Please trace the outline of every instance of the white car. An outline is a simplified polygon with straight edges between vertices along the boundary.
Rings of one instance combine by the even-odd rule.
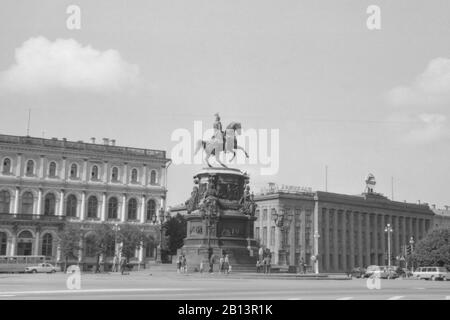
[[[450,280],[450,272],[444,267],[420,267],[413,272],[413,277],[419,279],[433,280],[431,281],[438,280],[438,279],[446,281],[446,280]]]
[[[26,267],[25,270],[26,273],[55,273],[57,270],[57,268],[51,264],[49,263],[42,263],[32,266]]]

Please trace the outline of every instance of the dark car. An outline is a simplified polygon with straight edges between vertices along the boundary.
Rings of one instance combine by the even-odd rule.
[[[365,269],[360,267],[357,267],[352,269],[347,273],[349,277],[361,278],[365,276],[366,271]]]

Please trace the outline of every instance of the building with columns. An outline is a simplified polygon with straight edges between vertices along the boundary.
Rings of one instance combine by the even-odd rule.
[[[433,221],[433,228],[437,229],[440,228],[450,228],[450,207],[448,206],[443,207],[445,208],[438,208],[437,209],[435,205],[432,205],[432,209],[435,214]]]
[[[345,272],[355,267],[366,267],[370,265],[387,265],[388,238],[390,241],[392,264],[396,263],[396,258],[402,255],[401,246],[409,243],[412,236],[416,241],[422,239],[433,226],[434,213],[427,205],[393,201],[374,191],[375,179],[369,176],[367,182],[366,190],[360,195],[349,195],[318,191],[314,192],[309,188],[279,187],[273,184],[254,197],[258,207],[254,233],[261,245],[270,249],[273,254],[271,263],[283,267],[297,267],[303,262],[308,265],[309,271],[321,272]],[[392,231],[389,236],[385,230],[386,224],[390,224]]]
[[[155,259],[156,245],[160,236],[160,220],[153,217],[166,208],[167,180],[167,168],[171,164],[164,151],[116,146],[115,140],[103,139],[103,143],[98,145],[93,137],[91,143],[67,141],[67,139],[47,139],[22,136],[0,135],[0,255],[42,255],[50,257],[56,263],[60,258],[57,246],[57,232],[67,223],[77,223],[82,225],[85,246],[93,225],[104,222],[114,224],[130,223],[138,225],[151,234],[155,242],[147,244],[137,252],[135,259],[141,263]],[[83,250],[84,255],[80,257],[80,262],[86,264],[93,263],[96,259],[88,255],[89,250]],[[113,258],[105,256],[106,260]]]

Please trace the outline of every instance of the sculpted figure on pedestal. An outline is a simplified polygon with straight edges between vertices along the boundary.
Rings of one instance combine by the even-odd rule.
[[[199,193],[198,186],[194,186],[193,189],[192,193],[191,191],[191,196],[185,203],[188,215],[189,214],[198,208],[199,197]]]
[[[244,194],[240,200],[241,209],[240,210],[243,214],[251,216],[254,216],[256,210],[256,206],[257,206],[254,200],[254,195],[250,193],[250,187],[248,184],[245,189]]]

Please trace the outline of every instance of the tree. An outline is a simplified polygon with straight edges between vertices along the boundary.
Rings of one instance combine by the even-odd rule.
[[[450,228],[447,227],[434,230],[428,234],[425,238],[418,242],[415,248],[414,247],[414,252],[411,258],[412,262],[418,267],[423,266],[437,266],[444,267],[442,266],[450,267]]]
[[[85,241],[89,242],[89,246],[93,253],[97,257],[96,264],[96,272],[100,272],[100,256],[105,255],[109,247],[114,243],[115,239],[115,234],[113,230],[111,225],[106,223],[102,223],[95,226],[92,235]]]
[[[179,212],[176,216],[165,222],[165,226],[166,234],[168,240],[167,245],[169,254],[175,255],[178,249],[182,247],[184,243],[184,239],[186,238],[187,234],[187,224],[185,219]]]
[[[60,250],[61,254],[64,258],[64,270],[67,270],[68,259],[78,259],[79,252],[82,248],[81,243],[82,238],[81,229],[79,225],[70,223],[71,224],[65,224],[64,228],[58,233],[58,243]]]
[[[118,236],[118,241],[122,243],[121,250],[121,254],[126,258],[128,263],[130,258],[134,256],[135,250],[140,249],[143,244],[148,242],[149,240],[145,233],[137,226],[128,224],[123,224],[125,225],[121,225],[120,230]]]

